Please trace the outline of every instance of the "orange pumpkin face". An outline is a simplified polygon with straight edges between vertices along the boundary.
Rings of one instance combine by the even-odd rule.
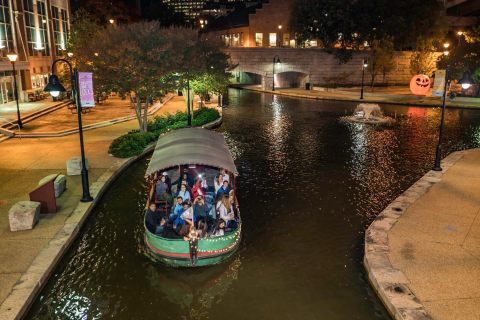
[[[410,84],[410,89],[413,94],[423,96],[427,94],[430,88],[430,80],[428,76],[426,75],[416,75],[411,79]]]

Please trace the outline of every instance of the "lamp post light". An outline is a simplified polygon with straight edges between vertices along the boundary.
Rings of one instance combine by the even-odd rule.
[[[83,195],[80,202],[89,202],[93,200],[89,190],[88,170],[86,167],[85,152],[84,148],[83,131],[81,111],[80,93],[78,89],[79,88],[78,77],[78,72],[77,67],[73,68],[70,62],[64,59],[58,59],[53,62],[51,70],[53,74],[49,77],[49,81],[47,85],[44,89],[45,92],[49,92],[54,97],[58,97],[60,93],[66,91],[59,79],[54,73],[56,63],[63,62],[69,66],[72,89],[72,98],[73,96],[76,104],[78,122],[80,143],[82,168],[81,170],[82,186]]]
[[[431,170],[438,171],[442,171],[441,164],[442,145],[443,139],[446,104],[447,86],[450,80],[450,66],[447,66],[446,70],[445,79],[442,98],[442,108],[440,124],[439,131],[439,137],[436,149],[435,159],[434,166]],[[467,89],[471,86],[472,80],[470,79],[470,75],[468,71],[466,71],[461,78],[458,83],[461,84],[463,89]]]
[[[16,101],[17,113],[17,125],[20,130],[23,126],[20,113],[19,103],[18,94],[17,81],[16,76],[15,63],[18,57],[18,55],[14,53],[10,53],[12,54],[7,54],[7,56],[9,60],[12,64],[12,69],[14,81],[14,97]]]
[[[280,55],[275,55],[273,59],[273,74],[272,87],[272,91],[275,91],[275,66],[276,64],[280,64],[281,62],[279,56]]]
[[[440,123],[439,130],[438,142],[436,148],[435,158],[434,163],[432,170],[437,171],[442,171],[441,164],[442,144],[443,140],[444,126],[446,104],[447,86],[450,81],[451,71],[450,65],[447,65],[445,72],[445,79],[442,98],[442,107]],[[462,87],[462,89],[468,89],[471,85],[472,81],[470,77],[470,73],[467,71],[465,71],[462,77],[458,82]],[[461,38],[459,38],[458,44],[454,51],[453,58],[454,59],[457,48],[460,46],[460,42]],[[461,30],[456,33],[460,37],[464,34]],[[449,46],[449,43],[446,43],[443,45],[446,50]],[[445,50],[444,55],[448,57],[449,52]]]
[[[109,23],[113,25],[115,22],[115,20],[113,19],[109,19]]]
[[[368,66],[367,59],[363,59],[362,64],[362,75],[361,86],[361,90],[360,99],[364,100],[364,80],[365,70]]]

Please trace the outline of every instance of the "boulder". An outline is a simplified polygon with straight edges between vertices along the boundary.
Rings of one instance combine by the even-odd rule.
[[[82,168],[81,161],[81,157],[74,157],[68,160],[67,161],[67,175],[71,176],[80,175],[81,173],[81,166]],[[88,168],[88,159],[86,159],[85,158],[87,170]]]
[[[66,187],[66,176],[61,174],[52,174],[47,176],[40,180],[38,184],[39,186],[55,178],[54,183],[54,187],[55,197],[58,198],[65,191]]]
[[[9,211],[9,219],[10,229],[12,232],[24,230],[31,230],[39,220],[41,206],[40,202],[30,201],[20,201],[12,206]]]

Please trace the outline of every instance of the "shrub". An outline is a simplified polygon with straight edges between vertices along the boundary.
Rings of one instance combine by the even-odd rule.
[[[164,116],[155,117],[153,121],[148,124],[148,132],[144,133],[139,132],[139,130],[133,130],[126,134],[114,140],[109,147],[109,153],[116,157],[125,158],[141,154],[147,145],[157,140],[160,134],[168,131],[187,127],[188,117],[185,112],[177,112],[177,113]],[[201,126],[207,123],[217,120],[220,116],[219,112],[215,109],[207,108],[202,108],[202,109],[194,111],[194,118],[192,122],[192,126]]]
[[[112,142],[109,148],[109,153],[117,157],[125,158],[137,155],[141,153],[147,145],[146,140],[144,134],[140,133],[130,133],[132,134],[127,134],[119,137]]]
[[[194,112],[194,118],[192,122],[193,127],[194,126],[201,126],[210,122],[212,122],[216,120],[220,117],[220,115],[217,109],[209,108],[203,108]]]

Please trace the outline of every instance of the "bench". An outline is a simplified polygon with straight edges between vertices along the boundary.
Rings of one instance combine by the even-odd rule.
[[[39,202],[41,205],[40,209],[40,213],[44,214],[49,213],[56,213],[57,211],[56,200],[55,195],[54,182],[58,175],[53,175],[48,179],[43,179],[43,184],[40,185],[35,189],[31,192],[29,194],[30,201]]]

